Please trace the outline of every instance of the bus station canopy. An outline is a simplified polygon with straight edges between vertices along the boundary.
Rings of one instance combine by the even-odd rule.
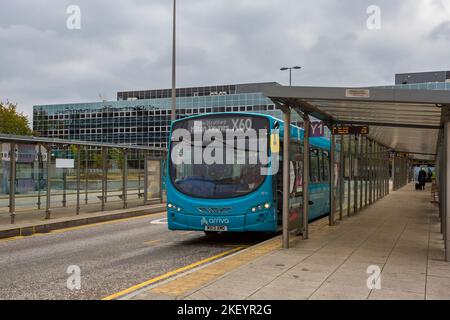
[[[450,91],[440,90],[420,90],[369,88],[317,87],[291,87],[275,85],[264,86],[264,94],[277,104],[283,106],[291,108],[298,112],[306,113],[315,118],[323,121],[329,125],[360,125],[369,126],[368,137],[397,152],[409,154],[411,158],[420,159],[435,159],[439,131],[443,126],[443,109],[450,107]]]

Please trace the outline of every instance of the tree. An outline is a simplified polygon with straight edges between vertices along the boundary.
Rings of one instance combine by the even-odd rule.
[[[4,103],[0,101],[0,133],[6,134],[23,135],[32,135],[32,131],[29,125],[29,122],[26,116],[22,113],[17,111],[17,105],[9,102]]]

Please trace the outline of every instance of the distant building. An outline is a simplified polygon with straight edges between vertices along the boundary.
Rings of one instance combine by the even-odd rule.
[[[407,73],[395,74],[395,84],[398,85],[416,84],[433,83],[443,83],[450,82],[450,71],[437,71],[433,72],[427,72]]]
[[[171,89],[121,91],[117,93],[117,101],[109,101],[71,104],[37,105],[33,107],[33,130],[40,136],[44,137],[110,143],[125,145],[139,145],[155,147],[166,147],[171,119]],[[280,85],[275,82],[265,82],[263,83],[233,84],[229,85],[177,88],[177,118],[214,112],[253,112],[269,114],[281,118],[283,113],[276,108],[273,102],[262,93],[264,85]],[[450,71],[404,73],[395,75],[395,85],[383,86],[383,88],[395,88],[441,90],[450,90]],[[299,116],[294,113],[292,121],[301,126],[302,122]]]
[[[141,145],[155,147],[166,147],[171,116],[171,89],[162,89],[160,90],[150,90],[118,92],[116,101],[112,101],[72,104],[38,105],[33,107],[33,130],[43,137],[79,140],[121,144]],[[269,114],[278,117],[282,117],[281,111],[277,110],[273,102],[262,94],[262,86],[278,84],[273,82],[271,83],[257,83],[202,87],[182,88],[177,89],[177,118],[214,112],[255,112]]]

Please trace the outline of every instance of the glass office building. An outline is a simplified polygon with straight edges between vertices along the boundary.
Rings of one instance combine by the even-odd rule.
[[[417,83],[399,84],[391,86],[383,86],[382,88],[403,89],[408,89],[433,90],[450,90],[450,82],[429,82],[427,83]]]
[[[171,116],[171,89],[154,90],[119,92],[117,101],[110,101],[74,104],[42,105],[33,106],[33,130],[40,136],[44,137],[79,140],[131,145],[141,145],[155,147],[166,147]],[[276,109],[274,103],[262,94],[262,86],[275,83],[252,83],[248,84],[186,88],[177,89],[177,118],[214,112],[253,112],[269,114],[279,118],[283,117],[281,111]]]

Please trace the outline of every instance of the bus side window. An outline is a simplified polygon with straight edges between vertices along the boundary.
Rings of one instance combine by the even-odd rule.
[[[310,175],[311,183],[316,183],[320,181],[320,178],[319,153],[317,149],[312,149],[311,147],[310,152]]]
[[[319,176],[319,181],[322,182],[324,181],[324,169],[323,165],[324,165],[323,153],[321,149],[316,150],[318,151],[319,165],[319,171],[320,169]]]
[[[296,193],[301,193],[303,190],[303,178],[302,180],[303,174],[303,161],[296,161],[295,163],[296,175],[296,179],[295,183]]]
[[[329,152],[325,150],[323,150],[323,172],[322,181],[324,182],[328,182],[330,178],[329,169],[330,171],[330,161]]]

